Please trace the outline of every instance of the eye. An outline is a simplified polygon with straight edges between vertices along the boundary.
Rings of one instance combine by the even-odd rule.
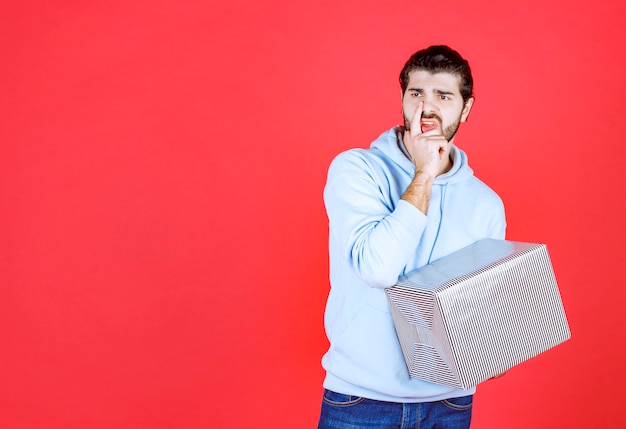
[[[439,96],[441,100],[448,100],[451,98],[448,95],[442,94]]]

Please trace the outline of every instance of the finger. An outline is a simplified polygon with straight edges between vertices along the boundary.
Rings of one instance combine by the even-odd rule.
[[[497,379],[502,377],[508,372],[506,371],[503,372],[492,377],[490,378],[493,379]]]
[[[421,100],[417,106],[411,119],[411,124],[410,122],[411,130],[411,135],[418,135],[422,133],[421,126],[421,119],[423,111],[424,104]]]
[[[434,129],[423,132],[419,132],[421,137],[425,143],[425,144],[429,145],[430,149],[438,154],[439,159],[443,159],[444,156],[449,143],[440,133],[438,129]]]

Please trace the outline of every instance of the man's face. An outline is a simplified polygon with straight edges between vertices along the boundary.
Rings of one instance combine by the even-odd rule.
[[[472,97],[465,103],[460,92],[461,77],[457,75],[445,72],[432,74],[423,70],[414,70],[409,75],[409,82],[402,99],[405,129],[410,130],[410,121],[420,101],[424,103],[421,124],[422,133],[436,128],[451,143],[460,123],[466,120],[470,112],[473,101]]]

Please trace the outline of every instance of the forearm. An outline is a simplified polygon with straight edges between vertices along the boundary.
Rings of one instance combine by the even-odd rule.
[[[414,256],[427,222],[426,216],[408,201],[392,201],[401,196],[404,189],[399,188],[392,190],[390,195],[382,193],[380,183],[373,180],[374,172],[367,169],[367,164],[362,164],[363,160],[351,153],[340,157],[331,165],[327,182],[324,192],[324,200],[330,224],[331,240],[335,249],[333,256],[342,258],[349,263],[354,271],[364,282],[373,287],[387,287],[393,285],[410,259]]]
[[[434,178],[417,171],[412,181],[407,188],[401,198],[402,200],[406,201],[414,206],[419,210],[426,215],[427,214],[433,182]]]
[[[399,202],[395,210],[381,219],[354,228],[344,242],[343,253],[358,276],[369,285],[373,287],[388,287],[393,285],[404,270],[408,262],[415,254],[423,232],[427,224],[427,219],[408,202]]]

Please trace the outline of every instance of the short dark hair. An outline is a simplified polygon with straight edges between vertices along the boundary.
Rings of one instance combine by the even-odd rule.
[[[458,75],[461,79],[460,92],[465,102],[473,96],[473,80],[469,63],[456,51],[445,45],[434,45],[414,53],[405,64],[400,74],[399,79],[403,95],[406,91],[409,81],[409,74],[415,70],[423,70],[433,74],[444,72]]]

